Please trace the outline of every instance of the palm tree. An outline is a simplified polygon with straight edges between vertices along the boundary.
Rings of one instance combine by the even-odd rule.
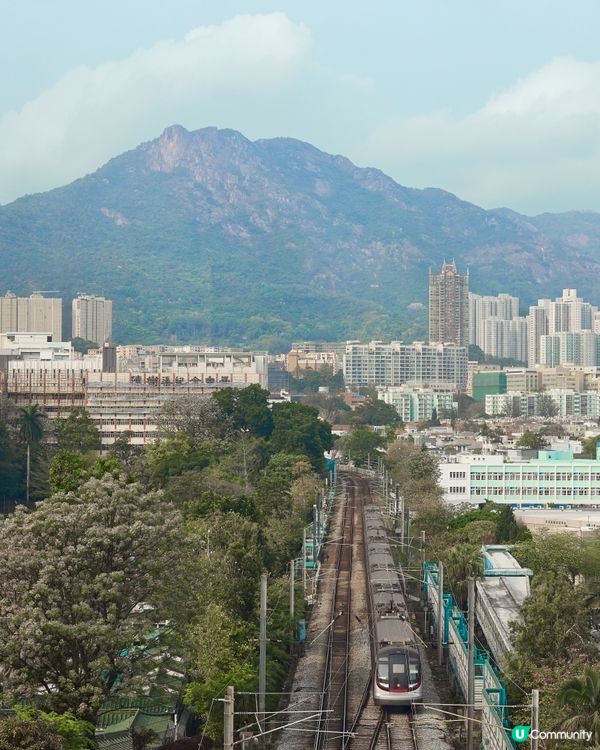
[[[561,727],[567,730],[583,729],[593,732],[593,737],[600,738],[600,672],[585,665],[582,677],[569,680],[560,691],[558,696],[560,704],[569,710],[570,716],[562,722]]]
[[[450,548],[442,558],[445,562],[445,567],[450,589],[457,599],[457,604],[464,609],[467,601],[468,579],[472,576],[477,577],[483,574],[483,562],[480,546],[466,543],[461,543]]]
[[[27,449],[26,494],[26,503],[29,505],[31,465],[31,446],[39,444],[43,438],[44,432],[44,423],[45,415],[39,408],[38,404],[19,408],[18,420],[19,434],[21,439],[26,445]]]

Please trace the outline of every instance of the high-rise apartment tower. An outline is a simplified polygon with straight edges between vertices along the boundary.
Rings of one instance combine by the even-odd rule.
[[[429,342],[434,343],[452,343],[462,346],[469,346],[469,318],[468,273],[460,274],[457,269],[455,262],[450,263],[443,262],[440,274],[429,273]]]
[[[44,333],[51,335],[54,342],[62,341],[62,298],[46,298],[40,293],[34,293],[27,297],[18,297],[11,292],[7,292],[5,296],[0,298],[0,333],[17,332]]]
[[[72,335],[96,343],[100,346],[112,340],[112,301],[104,298],[91,295],[80,294],[72,303]]]

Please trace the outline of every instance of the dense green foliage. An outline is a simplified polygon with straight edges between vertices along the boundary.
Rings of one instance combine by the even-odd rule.
[[[85,453],[85,452],[98,450],[100,447],[100,437],[97,429],[93,421],[84,408],[74,408],[67,417],[57,422],[55,431],[58,445],[61,449]]]
[[[547,442],[543,435],[537,432],[526,430],[516,443],[516,446],[521,448],[541,450],[547,446]]]
[[[352,414],[351,419],[352,424],[361,425],[384,426],[398,426],[402,424],[402,420],[394,407],[374,397],[368,397],[365,402],[357,407]]]
[[[99,346],[97,343],[84,339],[80,337],[74,337],[70,339],[72,344],[75,351],[80,353],[85,354],[91,349],[95,349]]]
[[[257,617],[259,577],[264,570],[269,573],[270,614],[267,683],[273,692],[281,688],[290,663],[290,634],[294,628],[288,613],[289,562],[299,554],[303,529],[309,520],[315,496],[322,491],[323,451],[331,446],[331,430],[313,407],[294,402],[268,407],[266,391],[255,387],[165,405],[160,419],[161,441],[136,450],[120,439],[107,456],[93,451],[97,435],[86,413],[78,409],[56,426],[57,446],[49,446],[46,473],[52,495],[33,509],[19,508],[0,524],[0,555],[3,573],[0,583],[0,665],[6,670],[0,700],[5,705],[23,701],[47,713],[19,717],[17,731],[33,734],[44,720],[48,742],[54,729],[62,738],[56,747],[83,750],[88,746],[79,718],[94,718],[106,695],[134,696],[149,679],[155,663],[145,658],[142,639],[156,621],[169,621],[169,630],[159,638],[172,640],[184,658],[189,681],[184,695],[212,735],[220,734],[222,723],[221,703],[214,703],[230,680],[240,689],[257,690]],[[11,458],[11,445],[24,446],[23,414],[16,413],[0,434],[0,470]],[[301,616],[304,606],[299,594],[296,612]],[[66,744],[69,730],[74,744]]]
[[[14,716],[0,719],[0,750],[64,750],[63,738],[42,719],[38,717],[32,718],[22,718]]]

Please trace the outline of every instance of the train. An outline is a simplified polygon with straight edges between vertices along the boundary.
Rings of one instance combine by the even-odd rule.
[[[403,579],[397,568],[388,538],[388,532],[381,508],[373,503],[363,505],[363,523],[369,603],[369,614],[373,676],[372,691],[374,703],[384,707],[405,707],[422,700],[422,678],[421,661],[417,638],[411,626],[404,591]]]

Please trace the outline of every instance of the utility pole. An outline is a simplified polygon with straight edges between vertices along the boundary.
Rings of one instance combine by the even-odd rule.
[[[295,612],[295,561],[292,559],[290,562],[290,578],[289,605],[289,609],[290,619],[293,620]]]
[[[307,578],[306,555],[306,528],[304,528],[303,531],[302,556],[302,574],[303,590],[304,600],[307,596]]]
[[[227,689],[226,696],[224,700],[224,742],[223,744],[224,750],[233,750],[234,744],[234,687],[230,685]]]
[[[443,564],[440,560],[438,563],[438,603],[437,622],[438,658],[438,663],[440,666],[443,662],[443,646],[444,624],[444,601],[443,597],[444,583],[444,568]]]
[[[539,730],[539,689],[532,689],[531,725],[531,730]],[[531,750],[538,750],[538,742],[537,731],[535,737],[531,737]]]
[[[261,574],[260,589],[260,619],[259,642],[259,717],[261,725],[261,731],[264,731],[263,723],[265,719],[266,685],[266,664],[267,628],[267,573]]]
[[[30,490],[30,463],[31,465],[30,456],[30,444],[28,441],[27,445],[26,464],[26,503],[27,507],[29,506]]]
[[[404,554],[405,542],[405,516],[404,499],[403,497],[401,502],[400,519],[400,528],[401,534],[400,538],[401,544],[401,550]]]
[[[475,686],[475,643],[474,639],[475,617],[475,578],[471,575],[468,580],[468,673],[467,718],[467,750],[473,750]]]

